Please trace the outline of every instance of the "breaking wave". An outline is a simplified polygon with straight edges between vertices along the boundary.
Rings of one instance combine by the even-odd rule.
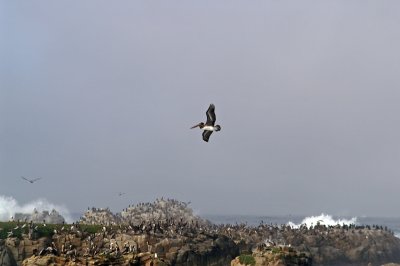
[[[58,212],[64,217],[65,221],[69,223],[73,221],[73,220],[67,208],[62,205],[58,205],[51,203],[45,199],[39,199],[20,205],[14,197],[0,195],[0,221],[7,221],[11,219],[11,217],[15,216],[15,213],[32,214],[35,208],[39,212],[43,211],[47,211],[51,212],[54,208]]]
[[[346,224],[344,225],[357,224],[357,219],[358,218],[354,217],[350,219],[334,219],[331,215],[327,215],[323,213],[321,215],[317,216],[312,216],[304,218],[301,223],[297,224],[294,223],[290,221],[286,224],[294,228],[298,228],[302,225],[304,225],[308,227],[309,228],[318,224],[329,226],[341,225]]]

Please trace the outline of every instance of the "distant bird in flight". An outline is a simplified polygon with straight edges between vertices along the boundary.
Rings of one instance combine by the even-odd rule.
[[[42,178],[28,179],[23,176],[21,176],[21,178],[33,184],[35,182],[41,179]]]
[[[120,192],[119,191],[118,196],[121,196],[127,193],[121,192]]]
[[[202,135],[205,142],[208,142],[210,137],[214,130],[215,131],[219,131],[221,130],[221,126],[220,125],[216,125],[214,126],[216,119],[215,111],[215,107],[214,104],[210,104],[210,105],[206,113],[207,119],[206,123],[201,122],[198,124],[190,128],[192,129],[198,127],[204,130]]]

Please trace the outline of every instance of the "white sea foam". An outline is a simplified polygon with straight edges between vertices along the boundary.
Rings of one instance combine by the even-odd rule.
[[[45,199],[38,199],[28,203],[20,205],[17,200],[12,197],[0,195],[0,221],[8,221],[11,217],[15,216],[15,213],[32,214],[33,210],[35,209],[40,212],[43,211],[47,211],[51,212],[54,209],[61,214],[68,223],[72,222],[73,220],[67,208],[62,205],[58,205],[51,203]]]
[[[321,215],[317,216],[312,216],[304,218],[301,223],[297,224],[294,223],[290,221],[286,224],[294,228],[298,228],[302,225],[304,225],[308,227],[309,228],[318,224],[329,226],[341,225],[346,224],[344,225],[357,224],[357,219],[358,218],[354,217],[350,219],[334,219],[331,215],[327,215],[323,213]]]

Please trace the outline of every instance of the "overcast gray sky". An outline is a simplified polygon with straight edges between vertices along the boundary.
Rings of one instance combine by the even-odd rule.
[[[65,204],[71,211],[81,211],[90,206],[105,207],[120,210],[129,204],[152,200],[162,196],[192,202],[192,207],[201,214],[314,214],[399,216],[400,156],[400,1],[58,1],[1,1],[0,8],[0,195],[12,196],[23,204],[41,197],[57,204]],[[191,126],[206,119],[205,112],[211,102],[216,105],[217,120],[223,130],[213,134],[209,143],[203,143],[200,130],[189,130]],[[33,185],[23,181],[21,176],[44,178]],[[118,192],[127,192],[119,198]]]

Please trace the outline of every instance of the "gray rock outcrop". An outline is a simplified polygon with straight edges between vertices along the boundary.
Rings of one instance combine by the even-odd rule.
[[[44,220],[46,223],[53,224],[60,224],[64,222],[65,222],[65,218],[54,209],[49,213],[48,211],[44,211],[40,212],[36,210],[35,208],[31,214],[17,213],[16,212],[14,220],[18,221],[26,221],[30,222],[31,221],[34,223],[42,223]]]

